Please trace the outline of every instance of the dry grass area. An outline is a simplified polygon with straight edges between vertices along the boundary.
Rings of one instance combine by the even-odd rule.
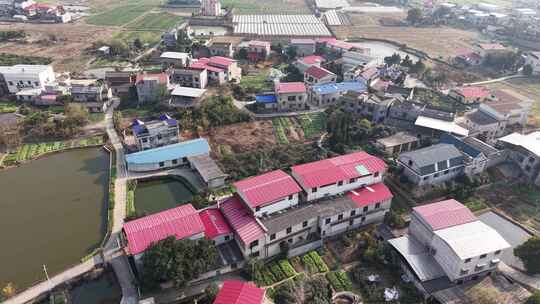
[[[257,121],[230,125],[214,128],[210,130],[208,136],[204,135],[202,136],[210,138],[210,142],[214,147],[219,146],[230,147],[232,153],[241,153],[261,147],[269,147],[277,145],[277,141],[273,131],[272,121],[266,120],[264,121]]]
[[[516,91],[520,94],[532,99],[534,101],[533,108],[530,114],[529,124],[535,128],[540,128],[540,78],[521,78],[517,79],[513,79],[502,82],[490,84],[487,86],[492,89],[504,89]]]
[[[397,20],[405,18],[405,14],[348,14],[353,25],[345,27],[341,26],[331,27],[339,39],[354,38],[369,38],[386,39],[405,44],[410,47],[424,51],[433,57],[441,57],[445,60],[456,55],[460,49],[470,48],[472,43],[478,38],[478,33],[471,31],[467,31],[446,27],[436,27],[424,28],[404,26],[384,26],[380,24],[380,18],[389,18]]]
[[[26,43],[6,43],[0,44],[0,53],[7,53],[21,55],[32,56],[49,57],[53,59],[53,64],[56,70],[63,71],[70,69],[79,69],[85,66],[86,60],[83,51],[94,42],[100,40],[108,40],[116,30],[110,28],[88,25],[81,22],[77,22],[72,24],[45,24],[4,23],[0,24],[0,30],[23,30],[30,35]],[[57,42],[51,41],[51,34],[55,37]]]

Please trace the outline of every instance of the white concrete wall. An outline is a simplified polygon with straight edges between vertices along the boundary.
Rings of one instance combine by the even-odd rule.
[[[220,235],[212,239],[212,240],[216,246],[232,240],[234,239],[233,233],[229,233],[231,234]]]
[[[540,59],[536,58],[533,56],[529,54],[528,54],[526,58],[526,60],[525,64],[530,64],[533,70],[533,74],[540,74]]]
[[[282,94],[278,94],[278,106],[280,110],[301,110],[305,109],[305,105],[307,101],[307,94],[305,93],[280,93]],[[296,97],[294,101],[289,101],[288,98],[292,96]]]
[[[50,65],[46,70],[39,72],[33,72],[28,71],[24,72],[3,73],[4,78],[8,89],[9,93],[14,94],[20,90],[17,86],[17,84],[20,84],[26,88],[37,88],[44,89],[46,84],[56,81],[55,73]]]
[[[266,214],[266,215],[270,215],[276,212],[295,206],[298,204],[298,193],[294,194],[293,194],[291,199],[288,197],[283,198],[271,204],[260,207],[260,209],[259,210],[254,212],[254,213],[256,217],[260,217]]]

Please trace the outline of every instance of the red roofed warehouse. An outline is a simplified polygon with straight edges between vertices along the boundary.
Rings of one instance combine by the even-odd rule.
[[[277,170],[239,181],[233,184],[238,194],[252,211],[255,216],[259,216],[273,213],[277,210],[288,208],[298,204],[298,193],[302,191],[299,186],[293,178],[281,170]]]
[[[130,254],[135,256],[136,261],[141,255],[153,242],[157,242],[171,236],[175,236],[177,240],[186,239],[199,239],[204,237],[205,228],[195,208],[191,204],[187,204],[147,216],[125,223],[123,228],[124,234],[127,240],[127,246]]]
[[[307,95],[307,91],[304,83],[300,82],[284,82],[276,85],[276,95],[278,98],[278,109],[283,111],[292,110],[302,110],[306,109]]]
[[[213,304],[262,304],[265,296],[265,290],[261,288],[256,287],[253,283],[231,280],[229,281],[225,281],[221,289],[214,300]]]
[[[387,167],[384,161],[365,152],[358,152],[350,154],[336,157],[306,164],[294,166],[292,168],[292,175],[304,190],[308,201],[324,197],[329,195],[333,195],[358,188],[364,185],[368,185],[381,182]]]
[[[317,85],[315,84],[336,83],[337,75],[330,71],[324,68],[316,66],[310,66],[304,73],[304,83],[308,86]]]

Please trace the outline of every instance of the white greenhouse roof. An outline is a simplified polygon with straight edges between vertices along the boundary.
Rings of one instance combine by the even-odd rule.
[[[325,18],[328,25],[336,25],[334,26],[340,25],[342,24],[338,14],[335,10],[331,10],[324,13]]]
[[[513,133],[497,140],[504,142],[509,143],[516,146],[519,146],[533,153],[538,156],[540,156],[540,131],[536,131],[527,135],[519,134],[521,133]]]
[[[189,55],[188,53],[176,52],[163,52],[160,56],[160,58],[177,59],[185,59],[189,57]]]
[[[248,34],[260,36],[279,36],[302,37],[309,36],[313,37],[332,36],[325,24],[313,15],[236,15],[233,17],[234,31],[235,34]]]
[[[469,131],[466,129],[458,125],[452,121],[446,121],[424,116],[418,116],[417,120],[415,121],[415,125],[432,129],[434,129],[451,133],[463,136],[468,136]]]
[[[316,5],[318,8],[327,9],[341,8],[345,7],[349,7],[351,5],[345,0],[316,0]]]
[[[174,89],[171,93],[172,96],[183,96],[195,98],[201,97],[206,91],[205,89],[197,89],[199,88],[184,87],[178,86],[174,88]]]
[[[456,254],[461,259],[476,257],[482,254],[491,253],[499,250],[503,250],[511,247],[509,243],[495,230],[481,221],[477,220],[472,222],[435,231],[435,235],[442,239]]]

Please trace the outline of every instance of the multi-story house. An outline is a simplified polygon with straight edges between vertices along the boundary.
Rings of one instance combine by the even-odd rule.
[[[209,59],[207,58],[203,58],[191,63],[189,67],[190,69],[204,71],[202,70],[207,70],[207,76],[209,83],[213,83],[219,85],[225,84],[227,81],[226,79],[227,77],[225,69],[214,66],[208,65]]]
[[[262,60],[266,60],[270,54],[271,46],[270,42],[264,41],[253,40],[248,43],[248,47],[247,54],[249,60],[255,62]]]
[[[491,94],[479,107],[480,110],[491,115],[507,122],[507,125],[519,125],[524,126],[527,121],[528,115],[532,106],[532,100],[516,92],[508,90],[494,90]]]
[[[504,137],[499,139],[500,142],[504,143],[510,152],[509,155],[509,159],[516,163],[521,169],[524,175],[533,183],[540,186],[540,130],[526,135],[517,133],[513,133]]]
[[[370,85],[371,83],[379,78],[379,69],[375,66],[364,68],[366,67],[358,66],[348,70],[344,72],[343,77],[343,81],[360,81]]]
[[[321,84],[331,83],[335,83],[337,79],[337,75],[330,71],[324,68],[315,66],[310,66],[304,73],[304,82],[307,86],[311,86]]]
[[[71,87],[70,92],[72,97],[75,102],[79,102],[93,112],[103,111],[104,104],[112,98],[112,90],[106,86],[103,82],[96,79],[83,79],[79,80],[70,80]]]
[[[208,69],[208,78],[213,81],[220,83],[227,81],[229,82],[234,81],[240,82],[241,78],[241,69],[238,65],[236,60],[230,58],[218,56],[214,56],[209,58],[200,58],[195,62],[190,65],[191,68],[200,69]]]
[[[383,138],[376,140],[376,146],[382,150],[388,155],[397,155],[403,152],[414,150],[419,146],[419,138],[407,132],[399,132],[393,135]]]
[[[381,98],[374,94],[370,95],[365,92],[349,91],[342,95],[339,100],[343,105],[345,110],[356,115],[369,118],[372,122],[380,123],[384,121],[390,108],[397,98],[393,97]]]
[[[307,100],[307,96],[305,84],[301,82],[290,82],[288,83],[282,83],[276,84],[275,92],[276,92],[278,106],[278,110],[284,111],[291,110],[301,110],[306,108]]]
[[[20,65],[6,66],[0,66],[0,74],[2,75],[9,94],[15,94],[24,89],[33,89],[44,90],[46,85],[50,85],[56,81],[56,77],[51,65],[30,65],[18,64]]]
[[[531,66],[533,74],[536,75],[540,74],[540,52],[528,52],[527,54],[526,52],[525,64]]]
[[[266,302],[265,295],[265,288],[259,288],[253,283],[234,280],[229,280],[224,282],[222,288],[216,296],[213,304],[262,304]]]
[[[175,52],[163,52],[160,56],[159,60],[162,65],[166,67],[170,67],[171,66],[180,68],[188,66],[191,60],[191,56],[189,53]]]
[[[494,143],[495,139],[503,135],[506,128],[507,122],[501,118],[499,119],[492,114],[486,113],[480,109],[465,113],[461,123],[469,130],[469,135],[476,137],[483,141],[490,143]]]
[[[208,70],[206,69],[180,68],[182,69],[172,69],[170,73],[169,79],[171,84],[178,84],[184,87],[190,87],[202,89],[206,88],[208,81]]]
[[[137,92],[138,100],[140,103],[151,102],[159,102],[160,95],[163,89],[167,89],[169,85],[169,76],[165,73],[143,73],[137,75],[135,84]]]
[[[478,43],[473,46],[473,50],[484,60],[490,54],[495,54],[503,52],[506,52],[508,49],[501,44],[497,43]]]
[[[106,71],[105,74],[105,80],[109,88],[111,88],[113,95],[118,97],[127,96],[129,92],[130,87],[134,85],[136,81],[136,77],[134,73],[125,71],[123,72]]]
[[[454,145],[448,144],[438,144],[431,146],[417,150],[403,153],[398,156],[398,165],[403,168],[403,173],[407,178],[411,182],[418,186],[438,184],[451,180],[465,172],[465,158],[459,150]]]
[[[352,82],[330,83],[325,84],[321,84],[310,87],[308,94],[308,98],[311,104],[320,107],[326,107],[331,105],[335,105],[340,99],[341,96],[348,92],[355,91],[353,92],[362,93],[367,92],[367,88],[365,84],[358,81]]]
[[[315,40],[311,39],[291,39],[291,43],[290,41],[289,47],[294,47],[296,51],[297,56],[302,57],[309,56],[314,54],[316,50],[316,44]]]
[[[324,57],[316,55],[309,55],[311,56],[301,57],[296,60],[294,64],[299,70],[302,75],[309,67],[314,66],[321,67],[321,64],[325,62],[326,60]]]
[[[426,297],[438,291],[445,290],[468,281],[474,281],[495,271],[503,256],[512,246],[495,230],[481,221],[464,205],[454,200],[447,200],[413,208],[408,234],[388,241],[395,251],[395,255],[403,270],[416,286]]]
[[[208,47],[211,56],[221,56],[233,58],[234,54],[233,43],[231,42],[211,42],[211,43]]]
[[[179,131],[178,122],[167,115],[161,115],[158,120],[143,122],[139,120],[135,120],[132,125],[132,130],[138,150],[140,151],[150,149],[175,143],[178,143],[179,139]]]
[[[200,104],[204,97],[206,93],[206,89],[193,88],[191,87],[176,86],[170,93],[169,106],[179,108],[189,108],[194,107]]]

